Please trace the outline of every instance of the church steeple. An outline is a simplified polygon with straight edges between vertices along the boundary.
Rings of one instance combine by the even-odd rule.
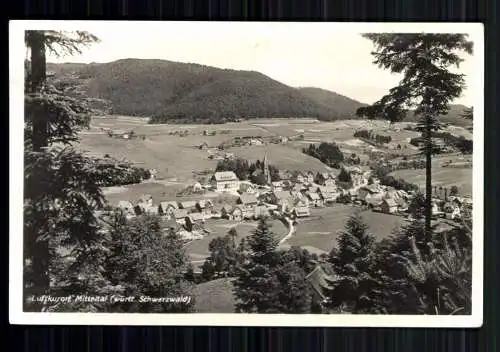
[[[266,151],[264,156],[263,165],[263,169],[264,175],[266,182],[266,184],[270,185],[271,184],[271,180],[269,168],[267,155],[267,151]]]

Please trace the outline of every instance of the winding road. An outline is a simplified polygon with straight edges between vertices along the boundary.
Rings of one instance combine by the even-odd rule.
[[[289,218],[285,216],[284,215],[281,219],[289,229],[289,231],[287,235],[279,241],[278,245],[280,245],[282,244],[292,237],[295,231],[295,229],[293,225],[293,221]]]

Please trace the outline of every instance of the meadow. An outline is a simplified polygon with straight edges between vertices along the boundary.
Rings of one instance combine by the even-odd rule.
[[[472,195],[472,178],[473,168],[459,168],[443,167],[441,164],[445,161],[451,160],[454,161],[461,161],[465,158],[456,154],[452,156],[437,156],[433,158],[432,169],[432,184],[436,186],[448,187],[448,188],[454,185],[458,187],[460,195],[464,196],[468,195]],[[418,184],[423,192],[425,189],[425,169],[420,169],[416,170],[397,170],[390,174],[397,178],[402,178],[411,183]]]
[[[339,232],[343,230],[349,216],[357,210],[350,205],[334,204],[333,206],[323,208],[311,209],[311,218],[301,219],[296,226],[296,231],[292,237],[285,243],[290,246],[299,246],[308,249],[312,252],[321,253],[327,253],[336,245]],[[393,230],[403,225],[406,221],[403,217],[369,211],[360,211],[361,215],[369,227],[369,232],[373,234],[378,240],[385,238],[390,235]]]
[[[190,242],[185,246],[185,250],[195,266],[201,265],[204,259],[210,255],[208,247],[210,242],[215,238],[225,236],[232,227],[235,227],[237,234],[235,241],[236,245],[240,244],[241,239],[251,235],[257,226],[257,222],[255,221],[236,222],[223,219],[210,219],[206,221],[205,227],[210,231],[210,234],[201,239]],[[269,222],[272,232],[276,235],[276,239],[279,240],[283,238],[288,232],[288,230],[280,220],[270,220]]]

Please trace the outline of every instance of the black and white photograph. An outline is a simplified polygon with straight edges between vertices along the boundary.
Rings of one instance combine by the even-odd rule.
[[[386,23],[11,21],[9,42],[10,98],[10,251],[9,306],[11,323],[54,324],[339,326],[476,327],[482,325],[483,255],[483,25],[471,23]]]

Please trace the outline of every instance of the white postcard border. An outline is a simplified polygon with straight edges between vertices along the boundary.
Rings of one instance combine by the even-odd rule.
[[[9,135],[10,140],[9,157],[10,190],[9,195],[9,216],[10,220],[9,241],[9,319],[11,324],[58,325],[165,325],[188,326],[286,326],[371,327],[481,327],[483,320],[483,216],[484,193],[483,184],[484,164],[484,40],[483,25],[478,23],[334,23],[320,22],[316,23],[224,22],[183,22],[188,30],[196,30],[203,26],[247,26],[250,31],[252,27],[294,28],[301,27],[303,31],[312,26],[324,26],[326,30],[362,32],[427,32],[468,33],[474,42],[474,58],[477,70],[473,90],[476,95],[474,107],[473,194],[474,203],[473,208],[473,249],[472,316],[390,315],[256,314],[207,314],[203,313],[175,314],[137,313],[27,313],[22,310],[23,265],[22,257],[23,249],[23,191],[24,167],[23,162],[24,70],[22,58],[26,55],[24,44],[24,30],[29,29],[82,30],[92,31],[95,27],[124,26],[146,26],[159,29],[169,22],[91,21],[64,21],[16,20],[9,23],[9,64],[10,92]]]

